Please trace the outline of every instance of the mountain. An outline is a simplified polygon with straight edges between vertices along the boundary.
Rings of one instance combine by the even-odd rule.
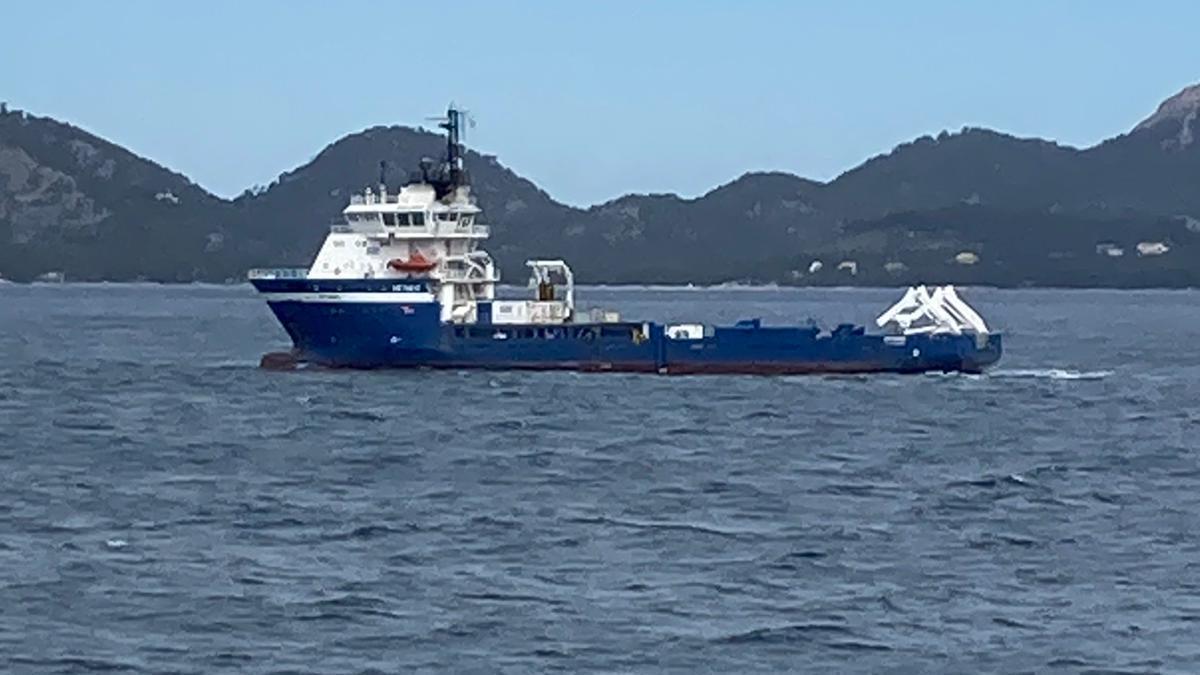
[[[1200,145],[1197,141],[1200,84],[1164,101],[1151,116],[1126,133],[1084,150],[975,128],[914,139],[825,183],[777,172],[746,174],[693,200],[668,194],[628,195],[584,209],[564,205],[490,156],[468,152],[465,162],[494,234],[488,245],[508,280],[521,280],[525,257],[566,257],[583,281],[640,283],[749,281],[809,284],[899,284],[920,281],[1007,285],[1040,284],[1088,286],[1200,286]],[[57,269],[73,279],[149,279],[171,281],[240,279],[253,265],[306,265],[350,195],[377,181],[382,159],[394,184],[423,157],[440,155],[443,139],[427,131],[397,126],[372,128],[344,137],[265,187],[226,201],[182,176],[71,125],[3,108],[0,121],[0,275],[19,280]]]
[[[193,253],[217,254],[229,234],[220,215],[228,206],[186,178],[68,124],[4,110],[0,120],[0,274],[19,279],[50,270],[66,270],[73,279],[128,279],[140,276],[168,280],[186,280],[205,276],[210,268],[197,264]]]

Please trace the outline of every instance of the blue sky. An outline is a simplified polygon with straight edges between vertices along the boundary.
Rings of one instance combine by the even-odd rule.
[[[593,204],[630,192],[673,192],[694,197],[749,170],[783,170],[824,181],[915,136],[972,125],[1085,146],[1130,129],[1163,99],[1200,78],[1194,31],[1200,24],[1200,2],[1017,1],[807,2],[671,0],[635,2],[292,2],[256,0],[69,2],[7,2],[0,6],[0,98],[11,106],[72,122],[185,174],[218,194],[229,196],[290,170],[341,136],[377,124],[419,124],[452,99],[472,110],[479,123],[467,140],[569,204]]]

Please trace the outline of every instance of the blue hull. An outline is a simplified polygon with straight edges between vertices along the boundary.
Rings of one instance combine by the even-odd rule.
[[[819,334],[815,328],[762,327],[755,322],[714,330],[711,335],[696,339],[671,339],[659,323],[574,323],[566,325],[442,324],[438,303],[344,302],[310,302],[295,300],[269,300],[269,305],[294,342],[294,359],[329,367],[388,368],[519,369],[642,372],[669,374],[723,373],[791,374],[956,371],[976,373],[997,362],[1001,355],[1001,336],[947,335],[882,336],[844,326],[830,334]]]

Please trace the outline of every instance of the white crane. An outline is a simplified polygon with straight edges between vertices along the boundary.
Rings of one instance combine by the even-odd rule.
[[[952,285],[937,287],[931,292],[923,285],[911,287],[900,300],[876,319],[877,326],[905,335],[948,333],[957,335],[967,333],[985,335],[990,332],[982,317],[961,298]]]

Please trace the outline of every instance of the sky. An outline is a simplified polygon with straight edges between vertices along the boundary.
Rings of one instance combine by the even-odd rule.
[[[779,170],[825,181],[914,137],[973,125],[1085,147],[1130,129],[1165,98],[1200,79],[1194,32],[1200,24],[1200,3],[1047,0],[862,2],[655,0],[477,2],[470,0],[399,2],[244,0],[0,1],[0,99],[12,107],[70,122],[186,175],[217,195],[232,196],[305,163],[331,141],[379,124],[423,125],[454,100],[478,120],[466,141],[569,204],[589,205],[630,193],[671,192],[693,198],[748,171]]]

